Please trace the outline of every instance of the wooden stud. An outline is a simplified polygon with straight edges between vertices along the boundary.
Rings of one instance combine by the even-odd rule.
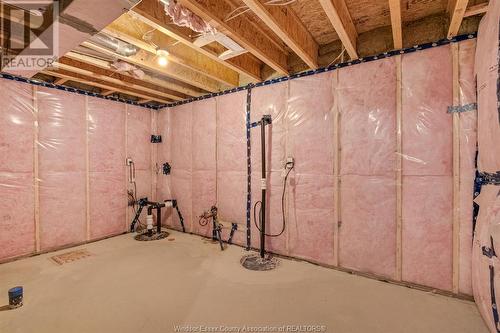
[[[156,194],[157,174],[156,169],[157,163],[157,152],[158,144],[156,144],[150,143],[151,155],[151,195],[152,201],[156,201]],[[157,133],[156,119],[155,118],[157,114],[157,112],[153,110],[151,110],[150,114],[151,122],[150,126],[151,130],[151,133],[156,135]]]
[[[389,0],[390,13],[391,17],[391,22],[393,38],[394,49],[399,49],[403,48],[402,30],[401,13],[401,0]]]
[[[86,145],[85,149],[86,149],[85,155],[86,159],[86,241],[90,241],[91,237],[90,222],[90,167],[89,144],[89,115],[88,96],[85,96],[85,120],[86,130],[85,128],[86,136]]]
[[[338,35],[349,55],[353,60],[358,58],[356,47],[357,45],[357,32],[344,0],[318,0]]]
[[[450,24],[447,36],[449,37],[453,37],[457,35],[462,22],[464,17],[468,2],[468,0],[450,0],[448,5],[448,9],[450,14]]]
[[[396,247],[396,280],[401,281],[402,279],[402,264],[403,260],[402,237],[403,220],[402,213],[402,182],[403,184],[402,169],[403,144],[402,139],[402,58],[399,54],[396,58],[396,171]]]
[[[453,292],[458,293],[459,289],[460,239],[460,154],[460,114],[456,112],[452,114],[453,118],[453,191],[453,257]],[[458,50],[459,44],[453,43],[451,45],[453,74],[453,105],[457,106],[460,105],[459,66],[459,58]]]
[[[281,49],[270,39],[252,26],[251,21],[246,17],[242,15],[235,19],[226,22],[226,17],[233,11],[233,7],[226,0],[183,0],[182,4],[199,16],[210,23],[216,28],[225,32],[235,41],[262,61],[281,74],[288,74],[287,54]]]
[[[464,12],[464,17],[468,17],[472,16],[486,13],[488,9],[489,4],[487,1],[486,3],[482,3],[477,5],[472,6],[466,9],[465,14]]]
[[[164,67],[160,66],[157,62],[156,55],[140,49],[135,55],[129,56],[124,56],[99,45],[89,42],[84,42],[82,46],[86,47],[110,57],[112,57],[127,62],[137,66],[145,68],[179,81],[210,92],[216,92],[224,90],[229,87],[220,83],[204,75],[202,75],[186,67],[180,66],[174,63],[170,62]]]
[[[128,193],[130,186],[130,172],[129,168],[131,168],[127,166],[125,167],[126,171],[126,177],[125,186],[127,193],[127,205],[125,209],[125,232],[129,231],[129,226],[130,216],[128,202],[129,198]],[[125,104],[125,154],[125,158],[128,159],[129,158],[128,151],[128,114],[129,108],[128,104]],[[123,161],[125,164],[126,166],[126,161]]]
[[[40,230],[40,200],[39,177],[39,126],[38,122],[39,118],[38,91],[38,87],[33,85],[33,99],[34,123],[33,129],[34,133],[33,148],[34,186],[34,207],[35,241],[35,252],[38,253],[41,251]]]
[[[242,0],[269,28],[280,37],[282,41],[290,47],[310,68],[314,69],[318,68],[318,45],[310,33],[295,14],[291,8],[274,6],[267,6],[260,0]]]
[[[56,79],[54,82],[54,84],[59,85],[61,85],[68,81],[68,79],[62,78],[58,78],[60,79]]]
[[[334,152],[334,164],[333,169],[335,186],[334,184],[334,212],[333,235],[334,239],[333,242],[334,247],[333,251],[334,261],[334,266],[339,266],[339,252],[340,248],[339,243],[340,238],[339,236],[341,220],[341,176],[340,172],[341,162],[341,153],[340,130],[340,122],[341,112],[338,99],[339,71],[334,71],[333,75],[334,87],[334,115],[333,119],[334,125],[333,124],[334,132],[333,142]]]
[[[113,90],[106,90],[100,93],[103,96],[108,96],[117,92]]]

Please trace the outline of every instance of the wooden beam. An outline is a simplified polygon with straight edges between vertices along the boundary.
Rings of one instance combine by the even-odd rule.
[[[59,78],[55,80],[54,83],[54,84],[59,85],[61,85],[68,81],[67,79],[63,78]]]
[[[186,95],[196,97],[204,94],[204,92],[195,88],[191,88],[186,85],[161,79],[146,74],[141,78],[141,82],[145,82],[151,84]],[[65,58],[69,58],[74,59],[93,66],[107,70],[116,71],[110,64],[108,61],[102,60],[89,56],[74,52],[70,52],[65,55]],[[131,74],[126,73],[122,73],[121,75],[134,78]]]
[[[167,49],[170,53],[169,60],[177,64],[184,66],[201,74],[209,77],[231,87],[235,87],[239,85],[239,73],[218,62],[213,60],[181,43],[175,47],[171,47],[177,41],[158,31],[151,31],[152,27],[138,20],[132,25],[129,20],[135,20],[129,15],[124,15],[103,30],[107,34],[120,39],[147,51],[154,54],[156,53],[156,46]],[[143,40],[143,31],[150,31],[149,33],[152,43],[147,42]]]
[[[487,12],[489,3],[487,1],[486,3],[482,3],[477,5],[472,6],[466,9],[465,14],[464,12],[464,17],[468,17],[476,15],[483,14]]]
[[[153,101],[150,99],[141,99],[137,102],[140,104],[144,104]]]
[[[450,20],[450,24],[447,36],[449,37],[453,37],[457,35],[467,8],[468,0],[450,0],[448,7],[449,7]]]
[[[310,33],[295,14],[291,8],[284,6],[267,6],[260,0],[242,0],[269,28],[280,37],[282,41],[290,47],[310,68],[314,69],[318,68],[318,45]]]
[[[344,0],[319,0],[320,3],[343,44],[352,60],[358,58],[356,46],[357,46],[357,32]]]
[[[83,46],[99,52],[105,55],[110,56],[135,65],[149,69],[171,78],[191,85],[210,92],[216,92],[224,90],[228,88],[228,85],[223,85],[216,81],[189,69],[171,62],[168,63],[167,66],[163,67],[158,64],[156,60],[156,56],[144,50],[140,50],[134,55],[126,57],[116,53],[104,47],[95,44],[91,42],[85,42],[81,45]]]
[[[95,78],[96,79],[120,85],[126,84],[128,87],[142,91],[145,93],[150,93],[170,99],[175,100],[182,100],[187,98],[187,96],[182,96],[173,91],[163,88],[147,82],[142,82],[138,79],[126,76],[119,73],[93,66],[80,61],[65,57],[62,57],[55,65],[55,67]]]
[[[340,248],[339,244],[340,236],[339,236],[341,220],[341,174],[340,170],[341,164],[341,153],[340,130],[341,115],[339,103],[334,103],[333,126],[334,131],[333,136],[333,143],[334,155],[333,164],[334,186],[334,210],[333,233],[333,259],[334,266],[339,266],[339,252]],[[333,71],[333,80],[335,89],[334,92],[334,97],[336,101],[340,93],[338,88],[339,84],[339,71]]]
[[[226,17],[232,12],[234,8],[224,0],[184,0],[180,3],[185,6],[197,15],[207,21],[213,26],[233,39],[244,48],[253,54],[259,59],[281,74],[288,74],[287,55],[271,40],[252,26],[252,22],[246,17],[242,15],[235,19],[226,22]]]
[[[113,94],[117,92],[113,90],[104,90],[104,91],[100,93],[103,96],[108,96]]]
[[[159,1],[153,0],[143,0],[130,12],[134,17],[161,32],[175,39],[184,45],[236,71],[251,78],[254,82],[258,82],[262,80],[261,70],[262,64],[259,60],[249,54],[245,54],[226,60],[221,59],[218,54],[209,49],[196,46],[194,43],[193,33],[190,29],[177,26],[171,22],[170,18],[166,16],[162,5]],[[173,53],[178,47],[174,45],[170,49]]]
[[[137,97],[142,98],[148,98],[161,103],[169,103],[173,101],[156,96],[147,95],[141,92],[126,86],[121,86],[106,82],[101,80],[97,80],[91,77],[76,73],[73,73],[65,70],[49,69],[45,69],[42,73],[60,78],[65,78],[72,81],[81,83],[107,90],[113,90],[113,92],[118,92]]]
[[[394,49],[399,49],[403,48],[402,32],[401,11],[401,0],[389,0],[389,6],[390,10],[391,22],[393,37],[393,43]]]
[[[453,201],[452,224],[453,243],[452,247],[453,251],[452,270],[453,274],[452,285],[452,289],[454,293],[459,293],[460,267],[460,185],[460,114],[456,112],[452,113],[453,121],[453,131],[452,135],[453,141],[452,149],[453,169]],[[460,106],[460,89],[459,52],[459,43],[453,43],[451,46],[453,87],[452,91],[453,97],[453,106]]]
[[[402,173],[403,157],[403,152],[402,129],[403,124],[402,113],[402,98],[403,94],[402,81],[402,58],[400,54],[396,58],[396,138],[396,168],[395,172],[396,198],[396,272],[396,281],[402,281],[403,251],[403,226],[402,189],[403,177]]]

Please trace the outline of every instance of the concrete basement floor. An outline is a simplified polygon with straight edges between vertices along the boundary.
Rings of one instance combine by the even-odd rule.
[[[474,304],[469,302],[428,293],[352,275],[303,262],[284,260],[278,270],[267,272],[245,271],[239,264],[241,256],[247,253],[241,247],[231,246],[222,253],[217,245],[195,236],[172,232],[173,241],[137,242],[129,234],[77,247],[91,252],[93,256],[59,266],[48,258],[74,249],[68,249],[0,265],[0,306],[8,304],[7,292],[10,287],[21,285],[25,288],[24,306],[17,310],[0,310],[0,332],[10,333],[19,332],[69,332],[76,333],[175,332],[175,325],[205,326],[206,332],[209,327],[228,326],[211,332],[238,332],[228,327],[299,325],[325,325],[325,332],[440,332],[488,332]],[[278,332],[269,328],[258,332]],[[190,332],[204,332],[194,329]]]

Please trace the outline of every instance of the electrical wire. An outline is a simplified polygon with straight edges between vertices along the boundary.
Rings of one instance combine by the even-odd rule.
[[[294,167],[294,162],[287,162],[285,166],[288,170],[285,176],[283,184],[283,188],[281,200],[282,218],[282,227],[281,231],[277,234],[270,234],[264,233],[265,236],[270,237],[276,237],[281,236],[284,232],[286,228],[285,207],[285,198],[287,182],[288,177],[290,173]],[[254,205],[253,210],[254,223],[258,231],[263,232],[257,224],[256,212],[256,208],[260,203],[259,218],[259,225],[261,224],[262,218],[262,201],[258,200]],[[288,169],[288,164],[292,166]]]
[[[224,22],[227,22],[251,10],[250,9],[247,5],[243,5],[241,6],[236,8],[228,14],[224,20]],[[270,0],[266,2],[265,1],[264,5],[275,6],[287,6],[297,1],[295,0]]]

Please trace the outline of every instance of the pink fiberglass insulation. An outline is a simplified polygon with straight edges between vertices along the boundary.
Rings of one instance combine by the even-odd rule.
[[[127,204],[125,158],[125,132],[126,104],[118,103],[101,99],[89,97],[87,102],[88,122],[89,177],[90,185],[89,191],[90,197],[90,238],[95,239],[118,234],[126,231],[126,210]]]
[[[402,127],[403,181],[402,191],[403,219],[402,243],[403,248],[402,271],[403,280],[450,291],[452,279],[452,116],[447,113],[447,107],[452,105],[452,74],[451,51],[449,45],[402,56],[402,85],[403,89],[402,112],[403,123]]]
[[[177,200],[179,208],[184,218],[184,222],[186,227],[186,231],[192,232],[193,225],[192,204],[192,195],[193,191],[192,184],[192,154],[193,150],[192,139],[192,125],[193,103],[190,103],[171,109],[170,108],[171,134],[172,141],[171,146],[171,165],[172,169],[171,174],[171,194],[173,198]],[[177,229],[181,228],[179,219],[176,213],[172,213],[172,226]]]
[[[281,232],[283,223],[282,216],[281,198],[283,189],[284,166],[286,162],[286,153],[287,106],[289,82],[256,88],[252,92],[251,115],[250,122],[257,122],[265,115],[272,115],[272,124],[266,127],[266,154],[267,172],[266,176],[268,189],[266,202],[268,206],[266,213],[266,233],[276,235]],[[252,195],[251,202],[253,208],[256,202],[261,200],[261,127],[257,126],[251,130]],[[287,254],[287,231],[278,237],[267,237],[266,242],[266,248],[276,253]],[[252,226],[251,233],[253,246],[259,247],[259,231],[256,227],[256,224],[260,226],[260,220],[254,221],[253,211],[251,218]],[[255,216],[258,217],[259,205]],[[288,210],[285,206],[286,214],[288,214]]]
[[[459,248],[460,252],[459,291],[466,294],[472,295],[471,274],[472,233],[473,207],[472,203],[473,199],[475,171],[475,162],[477,139],[477,111],[460,113],[459,115],[460,119],[460,213],[460,239]],[[472,103],[476,103],[476,95],[474,69],[474,55],[476,47],[476,40],[469,40],[459,44],[459,73],[460,105],[466,105]]]
[[[489,5],[488,11],[481,23],[479,29],[479,36],[477,44],[476,63],[475,71],[477,75],[478,105],[479,109],[478,116],[478,144],[479,148],[478,163],[478,169],[483,172],[495,173],[499,170],[500,162],[500,134],[499,117],[498,112],[494,112],[497,108],[498,49],[499,45],[498,39],[499,33],[499,26],[500,6],[497,1],[492,1]],[[481,113],[481,109],[489,111]]]
[[[290,81],[288,104],[288,136],[289,154],[295,158],[295,167],[290,178],[290,216],[288,226],[290,254],[297,257],[304,258],[327,264],[333,264],[333,207],[334,203],[333,148],[333,108],[334,98],[333,73],[329,72]]]
[[[482,187],[481,194],[474,200],[480,206],[475,229],[474,236],[472,259],[472,283],[475,301],[483,318],[490,329],[491,332],[497,332],[492,310],[492,295],[491,288],[494,288],[496,300],[500,295],[500,291],[498,287],[500,284],[500,278],[497,273],[500,268],[497,257],[490,258],[484,254],[484,250],[496,249],[500,247],[500,199],[498,186],[490,185],[486,185]],[[492,277],[492,269],[493,271],[493,286],[490,282]]]
[[[242,245],[246,244],[246,198],[247,192],[246,117],[246,99],[247,93],[245,91],[217,97],[217,201],[220,219],[232,223],[238,223],[238,231],[235,235],[234,242]],[[228,236],[227,230],[224,230],[223,236],[226,240]]]
[[[132,159],[135,165],[135,176],[137,187],[137,191],[136,195],[137,199],[146,197],[151,200],[152,191],[151,152],[151,147],[150,138],[152,133],[151,126],[151,110],[136,106],[127,105],[127,148],[126,146],[127,157]],[[146,214],[146,210],[143,210],[141,217],[141,223],[145,224]],[[129,215],[130,221],[136,213],[130,208]],[[133,186],[129,185],[130,190]]]
[[[216,102],[214,98],[193,103],[192,112],[192,196],[193,232],[206,236],[211,236],[212,226],[210,223],[203,227],[198,223],[199,217],[205,211],[210,211],[210,207],[217,204],[216,178]]]
[[[480,23],[477,44],[475,71],[477,75],[478,98],[478,172],[498,173],[500,169],[500,123],[498,107],[498,88],[497,83],[499,79],[498,69],[500,2],[491,1],[487,12]],[[494,319],[493,311],[499,308],[492,305],[492,290],[496,299],[497,305],[500,298],[500,278],[498,274],[500,267],[498,260],[498,251],[493,256],[491,251],[497,251],[500,246],[500,194],[498,185],[484,184],[479,195],[474,202],[479,206],[479,210],[474,233],[472,260],[472,282],[474,297],[480,311],[491,332],[497,332],[499,325]]]
[[[157,155],[157,162],[160,167],[165,163],[171,164],[171,144],[172,140],[171,133],[171,125],[170,121],[171,113],[170,109],[162,109],[157,116],[157,127],[158,129],[157,133],[162,136],[163,142],[158,146]],[[171,190],[171,175],[164,175],[161,171],[157,178],[157,196],[159,200],[172,199]],[[172,209],[166,209],[162,215],[162,224],[165,226],[172,226],[172,222],[171,218],[172,214]]]
[[[0,179],[0,222],[0,260],[32,253],[35,249],[35,227],[33,215],[34,203],[33,155],[35,115],[33,105],[32,86],[5,80],[0,80],[0,128]]]
[[[66,245],[82,242],[86,240],[86,123],[85,96],[46,88],[39,88],[37,95],[39,133],[38,142],[39,156],[40,200],[40,229],[41,249],[45,250],[57,248]]]
[[[396,248],[396,195],[395,172],[396,130],[396,69],[395,58],[391,58],[339,70],[337,92],[340,115],[340,143],[342,148],[340,157],[341,191],[341,224],[339,228],[339,262],[342,267],[375,274],[391,278],[395,278]]]

